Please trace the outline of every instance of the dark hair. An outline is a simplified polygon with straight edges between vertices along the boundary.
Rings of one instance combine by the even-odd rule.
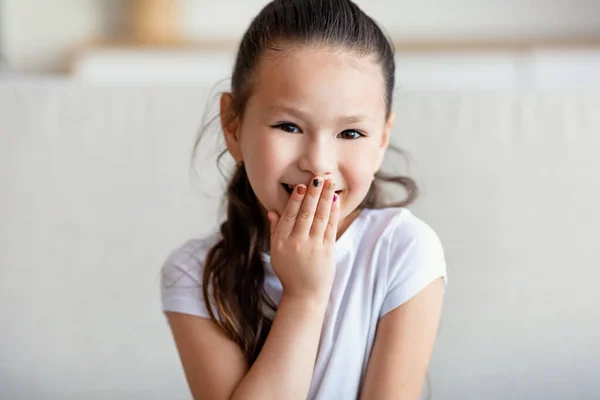
[[[226,219],[220,226],[221,237],[208,253],[204,265],[203,294],[206,304],[212,304],[209,294],[210,287],[220,318],[214,315],[211,307],[207,307],[211,317],[242,350],[250,367],[260,352],[271,326],[272,321],[263,313],[264,305],[275,311],[275,306],[264,290],[265,266],[260,253],[268,248],[268,233],[259,203],[251,187],[243,164],[237,166],[230,180],[225,194],[226,208]],[[306,45],[349,50],[365,56],[373,56],[382,69],[385,85],[386,117],[391,112],[395,75],[394,50],[391,42],[374,21],[349,0],[275,0],[268,4],[254,19],[241,40],[232,76],[231,92],[233,108],[232,118],[242,118],[245,108],[254,88],[254,81],[261,56],[266,50],[283,51],[288,45]],[[368,193],[359,208],[401,207],[412,203],[417,195],[417,186],[411,178],[400,176],[388,176],[378,171]],[[405,201],[383,205],[381,182],[397,183],[405,189],[407,196]],[[207,128],[206,124],[195,141],[194,152]],[[217,162],[226,154],[225,149],[218,157]],[[402,153],[390,144],[389,148]]]

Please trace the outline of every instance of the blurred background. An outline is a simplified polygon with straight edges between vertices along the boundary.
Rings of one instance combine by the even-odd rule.
[[[189,238],[206,235],[218,227],[224,182],[215,166],[217,152],[224,148],[214,124],[190,169],[192,146],[204,119],[215,116],[218,90],[227,90],[237,44],[251,20],[267,2],[256,0],[0,0],[0,385],[0,399],[191,399],[171,335],[160,307],[160,268],[169,253]],[[600,280],[600,186],[598,182],[600,138],[600,1],[596,0],[382,0],[357,3],[389,32],[397,51],[396,123],[391,140],[408,153],[406,160],[386,160],[386,167],[415,178],[422,194],[410,209],[435,229],[446,249],[449,283],[443,318],[423,399],[600,399],[600,298],[597,287]]]
[[[215,77],[225,78],[230,69],[237,43],[251,19],[267,1],[261,0],[234,1],[182,0],[5,0],[1,3],[1,52],[5,69],[14,73],[63,74],[92,81],[213,82]],[[431,0],[358,1],[363,9],[385,27],[396,44],[401,82],[405,87],[439,87],[542,88],[561,86],[586,86],[591,83],[598,84],[599,53],[600,21],[600,2],[596,0],[533,0],[511,1],[489,0],[455,0],[442,2]]]

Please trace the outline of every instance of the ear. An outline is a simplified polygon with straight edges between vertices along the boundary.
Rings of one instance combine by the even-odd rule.
[[[389,144],[389,137],[391,133],[395,119],[396,115],[394,112],[390,112],[390,114],[386,122],[383,133],[381,143],[381,147],[385,153],[385,151]]]
[[[394,112],[390,112],[390,114],[385,124],[381,139],[378,155],[378,159],[376,171],[380,168],[384,158],[385,153],[389,145],[389,139],[393,126],[396,116]]]
[[[222,130],[227,147],[228,150],[234,159],[236,163],[243,161],[239,136],[239,124],[233,108],[233,98],[231,93],[223,93],[220,98],[220,118]]]

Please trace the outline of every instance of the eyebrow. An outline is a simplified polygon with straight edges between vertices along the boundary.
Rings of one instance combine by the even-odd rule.
[[[283,106],[271,106],[266,109],[270,112],[283,112],[294,116],[301,119],[308,119],[309,114],[302,111],[293,107]],[[351,124],[366,121],[375,122],[374,118],[365,116],[355,115],[350,115],[348,116],[341,116],[337,118],[337,122],[345,124]]]

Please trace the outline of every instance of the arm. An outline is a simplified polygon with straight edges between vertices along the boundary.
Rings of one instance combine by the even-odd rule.
[[[311,383],[324,318],[335,273],[334,248],[340,211],[339,202],[334,199],[334,183],[328,179],[325,184],[316,176],[309,190],[303,185],[297,185],[281,217],[275,211],[267,214],[271,223],[271,265],[282,283],[283,293],[271,329],[257,358],[249,370],[242,353],[216,326],[208,327],[209,321],[199,321],[191,316],[169,317],[187,379],[195,399],[243,400],[254,399],[266,400],[273,399],[306,399]]]
[[[403,399],[419,400],[432,353],[441,315],[444,289],[444,280],[440,278],[433,282],[418,294],[408,301],[382,317],[378,324],[375,342],[367,370],[361,395],[361,399],[377,400],[392,399]]]
[[[306,399],[310,387],[327,301],[303,299],[288,297],[284,294],[279,305],[271,330],[257,359],[249,370],[241,350],[209,319],[183,314],[166,312],[169,321],[189,386],[195,400],[280,399]]]
[[[270,332],[260,353],[252,367],[235,391],[233,399],[306,399],[310,388],[327,301],[287,298],[283,295]]]

